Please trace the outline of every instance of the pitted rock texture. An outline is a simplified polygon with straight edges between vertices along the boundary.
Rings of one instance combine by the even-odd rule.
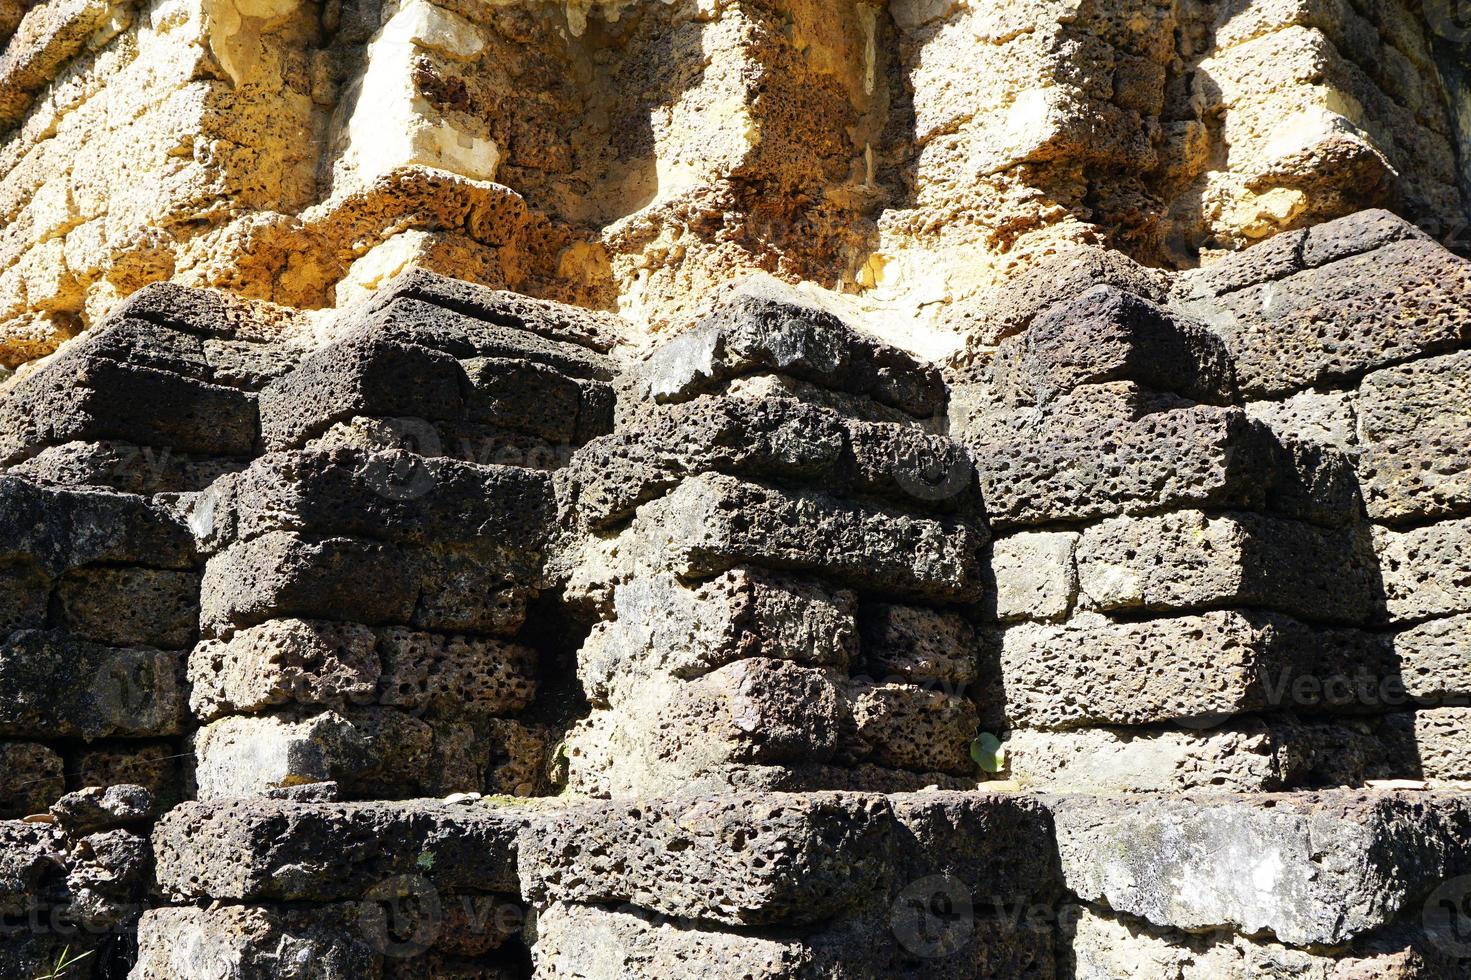
[[[1278,237],[1188,276],[1055,252],[1049,281],[1018,287],[990,338],[943,368],[852,325],[833,298],[758,277],[679,300],[703,311],[690,331],[639,348],[627,319],[411,271],[329,317],[177,285],[155,285],[0,392],[0,585],[0,911],[92,926],[77,973],[91,980],[296,977],[1085,977],[1396,976],[1438,980],[1466,973],[1456,889],[1471,870],[1467,513],[1463,505],[1464,261],[1380,211]],[[716,5],[693,19],[681,4],[577,7],[563,40],[593,46],[673,27],[692,45],[712,30],[755,58],[772,42],[813,59],[852,23],[776,38],[785,5]],[[453,15],[410,3],[364,53],[381,64],[430,44],[413,82],[468,125],[479,16],[516,26],[533,61],[539,20],[516,4]],[[61,954],[55,929],[30,926],[0,935],[0,968],[28,979]],[[896,8],[889,15],[947,45],[977,10]],[[357,120],[331,181],[344,188],[381,165]],[[409,144],[441,161],[489,160],[489,142],[438,142],[409,126]],[[1327,144],[1370,174],[1376,157],[1335,128]],[[1001,147],[1002,134],[958,118],[953,133]],[[671,287],[665,270],[646,278],[647,297]],[[1078,30],[1118,32],[1087,11]],[[734,84],[712,55],[709,85]],[[238,47],[220,70],[249,70]]]

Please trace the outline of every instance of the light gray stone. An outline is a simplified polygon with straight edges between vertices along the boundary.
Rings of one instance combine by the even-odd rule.
[[[1228,927],[1247,935],[1265,934],[1292,945],[1336,945],[1385,927],[1403,912],[1419,913],[1419,903],[1440,880],[1467,871],[1471,807],[1462,796],[1331,791],[1320,794],[1269,797],[1270,807],[1251,797],[1215,799],[1134,799],[1064,798],[1052,806],[1063,870],[1069,889],[1083,899],[1169,927],[1192,931]]]
[[[992,545],[991,568],[996,584],[996,618],[1003,621],[1016,619],[1055,620],[1066,618],[1072,610],[1078,594],[1078,577],[1075,556],[1079,535],[1074,532],[1024,532],[997,539]]]

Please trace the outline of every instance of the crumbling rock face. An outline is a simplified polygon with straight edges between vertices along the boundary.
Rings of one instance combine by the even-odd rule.
[[[342,4],[58,0],[0,10],[0,219],[0,364],[9,370],[51,351],[148,283],[167,279],[312,309],[350,305],[416,264],[484,284],[626,313],[636,340],[690,324],[734,277],[757,270],[809,285],[887,339],[932,357],[993,340],[997,322],[1011,317],[1013,279],[1111,263],[1110,247],[1155,267],[1189,268],[1266,239],[1373,206],[1391,207],[1439,236],[1457,235],[1467,219],[1456,26],[1437,3],[1010,0],[1004,4],[801,0],[524,0],[490,4],[363,0]]]

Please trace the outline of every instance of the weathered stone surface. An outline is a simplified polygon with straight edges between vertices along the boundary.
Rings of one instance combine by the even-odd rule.
[[[398,343],[411,343],[445,353],[459,359],[488,358],[529,360],[544,364],[570,377],[592,381],[610,381],[613,376],[613,363],[593,348],[522,328],[523,319],[519,316],[486,318],[478,315],[466,315],[449,308],[410,297],[401,297],[363,311],[361,315],[362,330],[367,335]]]
[[[879,797],[842,794],[812,794],[800,796],[744,796],[586,805],[554,816],[521,838],[520,869],[523,894],[539,905],[554,901],[611,904],[626,902],[655,913],[733,926],[802,925],[822,921],[859,907],[875,890],[885,888],[892,872],[896,828],[887,804]]]
[[[567,377],[555,368],[534,361],[483,357],[462,362],[469,384],[466,400],[466,414],[468,422],[493,425],[509,430],[522,432],[565,445],[574,445],[611,431],[613,427],[614,391],[608,384]]]
[[[970,743],[980,726],[976,705],[967,694],[901,683],[858,680],[846,686],[846,709],[853,728],[840,747],[844,755],[896,769],[964,776],[975,773],[975,765],[969,755]]]
[[[1298,272],[1368,252],[1397,241],[1411,240],[1428,241],[1430,236],[1394,213],[1379,208],[1372,208],[1306,229],[1281,233],[1260,244],[1237,253],[1224,255],[1213,264],[1181,274],[1176,280],[1173,292],[1175,298],[1186,301],[1217,297],[1242,289],[1286,278]]]
[[[154,801],[147,788],[134,785],[121,785],[109,787],[89,787],[63,796],[49,807],[50,813],[68,835],[79,837],[99,831],[133,827],[145,823],[153,815]]]
[[[195,492],[203,490],[222,476],[242,469],[247,461],[240,459],[198,457],[163,448],[109,442],[73,442],[47,448],[23,462],[9,468],[8,472],[41,483],[77,487],[92,487],[113,489],[125,493],[147,495],[172,492]]]
[[[574,306],[536,300],[516,293],[491,289],[472,283],[439,275],[424,269],[410,269],[379,288],[368,305],[369,310],[382,309],[401,299],[418,300],[497,325],[525,331],[552,340],[575,344],[606,354],[618,340],[622,326],[615,316]]]
[[[1079,535],[1073,532],[1024,532],[997,539],[993,543],[990,555],[990,568],[996,584],[995,617],[1000,620],[1028,619],[1037,620],[1058,620],[1070,615],[1078,596],[1078,577],[1075,556]]]
[[[1313,626],[1283,615],[1255,610],[1232,610],[1175,618],[1115,622],[1091,614],[1063,625],[1026,624],[987,634],[1000,667],[1007,716],[1025,726],[1065,728],[1088,724],[1131,725],[1170,721],[1192,728],[1208,728],[1237,713],[1294,711],[1341,715],[1372,715],[1406,704],[1404,666],[1392,638],[1376,631]],[[1066,700],[1056,697],[1058,689],[1068,691]]]
[[[1425,708],[1386,715],[1377,733],[1387,744],[1386,757],[1375,774],[1381,778],[1404,778],[1429,780],[1432,784],[1448,783],[1462,789],[1471,778],[1471,745],[1466,737],[1467,725],[1471,720],[1471,709],[1463,706]]]
[[[309,540],[284,532],[272,532],[228,548],[208,561],[201,585],[201,627],[207,636],[222,637],[237,629],[284,617],[328,619],[340,618],[372,625],[409,623],[420,597],[420,579],[402,552],[390,545],[345,538]]]
[[[1327,529],[1307,524],[1243,513],[1212,516],[1193,510],[1155,517],[1110,519],[1084,531],[1077,547],[1079,585],[1084,604],[1105,611],[1129,610],[1169,612],[1224,606],[1261,606],[1319,622],[1363,623],[1378,614],[1379,574],[1366,534],[1354,527]]]
[[[746,658],[780,659],[811,667],[845,668],[857,655],[856,596],[845,590],[831,590],[801,579],[787,578],[739,567],[690,588],[668,574],[637,577],[619,585],[613,592],[614,620],[596,625],[578,656],[579,674],[590,699],[605,705],[614,687],[663,673],[688,680]]]
[[[1069,792],[1107,794],[1199,791],[1264,792],[1286,788],[1292,774],[1290,760],[1278,759],[1273,735],[1260,724],[1244,723],[1198,732],[1145,729],[1141,730],[1093,728],[1067,732],[1015,731],[1005,743],[1010,776],[1025,789],[1042,792]]]
[[[407,453],[371,454],[345,448],[311,452],[273,453],[260,458],[251,467],[211,488],[193,507],[190,527],[209,544],[232,544],[275,532],[291,532],[316,537],[350,537],[419,545],[434,544],[467,551],[529,554],[534,567],[552,516],[551,484],[545,474],[517,467],[481,466],[448,459],[422,459]]]
[[[278,618],[236,633],[228,642],[209,640],[198,645],[189,657],[190,706],[196,717],[206,722],[231,713],[251,713],[290,703],[336,707],[376,701],[382,669],[377,649],[378,637],[373,630],[359,625]]]
[[[1140,980],[1247,980],[1252,977],[1309,977],[1396,980],[1421,980],[1454,975],[1454,958],[1441,951],[1424,933],[1409,929],[1393,931],[1379,939],[1355,943],[1351,948],[1320,952],[1291,948],[1275,942],[1247,939],[1223,930],[1202,934],[1153,927],[1135,917],[1104,913],[1082,905],[1067,917],[1075,924],[1071,942],[1078,980],[1118,980],[1124,976]]]
[[[199,577],[198,573],[144,568],[105,568],[83,569],[69,574],[58,583],[54,598],[57,625],[79,638],[116,646],[152,646],[167,649],[185,649],[192,645],[199,624]]]
[[[634,370],[631,386],[635,397],[677,402],[715,391],[737,376],[760,370],[771,370],[843,392],[867,395],[920,419],[934,415],[944,406],[945,394],[939,374],[898,349],[863,338],[829,312],[812,305],[773,279],[757,276],[744,281],[729,299],[693,330],[661,346]]]
[[[1246,934],[1266,933],[1286,943],[1334,945],[1372,932],[1417,906],[1441,879],[1464,873],[1468,865],[1467,832],[1471,817],[1464,798],[1337,791],[1314,795],[1269,797],[1271,807],[1254,798],[1109,800],[1078,797],[1062,799],[1052,806],[1063,870],[1069,889],[1087,901],[1105,901],[1111,909],[1145,918],[1154,924],[1192,930],[1233,927]]]
[[[1019,338],[1001,345],[994,380],[1015,403],[1043,406],[1081,386],[1126,381],[1154,390],[1173,393],[1196,402],[1230,404],[1236,394],[1231,360],[1222,340],[1207,330],[1138,296],[1103,284],[1059,304],[1037,318]]]
[[[41,486],[20,478],[0,475],[0,560],[22,560],[34,563],[52,577],[88,565],[133,565],[169,569],[189,568],[197,562],[193,539],[184,523],[158,504],[138,496],[93,490],[75,490]]]
[[[550,978],[597,976],[609,968],[630,975],[686,980],[704,977],[733,980],[812,980],[837,976],[922,976],[952,980],[975,976],[1051,978],[1056,976],[1054,937],[1046,931],[1020,928],[1004,917],[977,916],[937,939],[925,929],[932,924],[922,910],[908,914],[897,907],[890,917],[878,913],[796,934],[784,929],[731,933],[676,921],[626,905],[612,908],[555,902],[537,915],[534,954],[538,975]],[[940,890],[936,899],[943,902],[950,893]]]
[[[463,889],[514,893],[517,889],[517,834],[535,811],[486,804],[461,805],[422,801],[403,803],[299,803],[265,800],[184,803],[159,821],[153,836],[160,886],[171,899],[185,901],[208,897],[236,902],[333,901],[366,898],[377,884],[399,875],[421,875],[442,892]]]
[[[452,635],[436,635],[399,628],[382,629],[378,643],[383,665],[379,702],[412,711],[428,710],[437,715],[516,713],[530,705],[537,689],[536,671],[537,655],[531,648],[498,640]]]
[[[1471,351],[1422,360],[1373,373],[1365,379],[1357,398],[1358,438],[1362,446],[1358,469],[1368,512],[1375,520],[1392,522],[1460,516],[1471,509],[1471,458],[1467,454],[1465,433],[1471,430]]]
[[[225,905],[206,909],[191,907],[150,909],[144,913],[138,928],[138,961],[131,974],[136,980],[171,980],[178,977],[211,977],[220,980],[264,980],[295,975],[304,963],[319,980],[355,980],[382,975],[382,956],[363,935],[362,907],[355,903],[305,910],[277,910],[264,906]]]
[[[115,440],[194,453],[223,456],[248,456],[256,443],[258,424],[254,398],[243,392],[157,368],[122,362],[81,351],[65,353],[45,368],[14,385],[0,404],[0,462],[14,463],[47,447],[71,442]]]
[[[1238,385],[1246,398],[1280,397],[1316,385],[1353,380],[1374,369],[1414,357],[1443,352],[1467,342],[1467,328],[1461,313],[1471,282],[1471,267],[1436,242],[1406,240],[1264,284],[1245,288],[1217,299],[1184,305],[1223,337],[1235,357]]]
[[[64,792],[63,760],[60,755],[48,747],[36,743],[0,741],[0,819],[14,819],[41,812]]]
[[[1010,280],[975,317],[975,343],[991,345],[1027,330],[1037,318],[1052,308],[1100,285],[1111,287],[1156,302],[1163,302],[1171,289],[1168,276],[1157,269],[1146,268],[1115,249],[1071,248],[1044,255],[1020,275]]]
[[[116,649],[73,639],[59,632],[20,631],[0,642],[0,735],[8,737],[80,738],[164,736],[179,733],[187,712],[183,653],[143,648]]]
[[[1410,697],[1433,704],[1462,699],[1471,699],[1471,613],[1428,621],[1397,634],[1393,639],[1394,655],[1398,661],[1405,691]]]
[[[1376,527],[1374,538],[1388,615],[1394,620],[1414,620],[1471,611],[1471,570],[1466,567],[1463,556],[1471,552],[1471,519],[1462,519],[1402,532]]]
[[[300,311],[268,302],[248,299],[226,290],[185,287],[171,282],[155,282],[134,293],[120,304],[112,315],[114,320],[133,319],[152,323],[207,338],[259,343],[274,341],[298,327],[303,319]]]
[[[960,600],[979,598],[981,588],[978,552],[985,542],[984,533],[960,522],[906,515],[846,503],[818,493],[795,494],[718,475],[704,475],[687,480],[665,498],[644,506],[629,529],[613,540],[621,567],[589,569],[587,575],[605,582],[612,576],[628,576],[635,567],[664,569],[686,578],[712,577],[738,565],[752,564],[777,570],[816,574],[841,584],[872,589],[902,597]],[[811,548],[816,540],[825,543],[820,553]]]
[[[962,512],[975,518],[980,512],[974,468],[959,444],[903,425],[847,420],[834,412],[788,400],[765,402],[706,397],[644,413],[626,432],[599,439],[578,451],[558,478],[560,494],[577,517],[598,528],[629,518],[640,505],[665,495],[691,475],[710,473],[819,488],[836,495],[882,497],[903,508]]]
[[[977,640],[970,624],[959,614],[908,606],[868,603],[861,610],[859,620],[862,653],[861,672],[871,679],[881,681],[903,681],[962,694],[977,680]]]
[[[1299,454],[1273,437],[1270,431],[1237,408],[1191,407],[1138,395],[1126,386],[1102,386],[1125,405],[1099,404],[1078,394],[1073,401],[1017,425],[1015,432],[959,432],[975,461],[991,525],[999,529],[1198,506],[1267,511],[1328,524],[1341,523],[1355,511],[1352,465],[1336,453]]]
[[[336,422],[356,416],[407,417],[449,421],[463,415],[463,395],[467,382],[462,368],[450,355],[411,343],[401,343],[368,333],[359,333],[306,356],[295,370],[270,384],[260,394],[261,437],[268,450],[295,449]]]
[[[1356,455],[1358,444],[1357,420],[1355,412],[1356,392],[1335,391],[1323,392],[1308,390],[1281,401],[1261,401],[1248,403],[1244,408],[1252,418],[1264,423],[1280,436],[1304,442],[1316,443],[1333,448],[1350,456]]]

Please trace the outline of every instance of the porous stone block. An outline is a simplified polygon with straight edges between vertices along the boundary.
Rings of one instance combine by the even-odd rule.
[[[198,559],[192,535],[179,517],[147,498],[121,493],[42,486],[19,477],[0,475],[0,561],[29,561],[53,578],[67,571],[89,565],[137,565],[151,568],[180,569],[193,567]]]
[[[1422,932],[1413,928],[1393,930],[1379,939],[1352,944],[1349,948],[1322,951],[1293,948],[1274,942],[1245,938],[1224,929],[1202,934],[1155,927],[1135,917],[1102,912],[1079,905],[1067,917],[1074,925],[1071,942],[1077,980],[1225,980],[1285,976],[1391,980],[1430,980],[1435,977],[1454,975],[1455,961]]]
[[[1451,784],[1463,787],[1471,778],[1471,738],[1467,738],[1467,726],[1471,721],[1471,709],[1462,705],[1425,707],[1411,711],[1393,713],[1385,716],[1377,733],[1387,742],[1386,758],[1382,760],[1375,775],[1384,778],[1424,779],[1434,784]]]
[[[393,798],[483,791],[484,771],[469,754],[476,733],[471,729],[461,732],[453,724],[427,721],[393,708],[365,707],[339,712],[329,710],[310,715],[293,713],[219,718],[194,734],[195,778],[201,800],[260,794],[281,787],[333,781],[351,798]]]
[[[24,629],[42,629],[46,626],[51,587],[49,577],[31,560],[24,558],[0,561],[0,636]]]
[[[1465,566],[1464,556],[1471,552],[1471,519],[1460,519],[1405,531],[1375,528],[1374,541],[1388,616],[1393,620],[1410,621],[1471,611],[1471,576]]]
[[[452,356],[409,342],[395,342],[383,337],[360,332],[305,356],[295,370],[271,383],[260,394],[261,436],[267,450],[295,449],[334,423],[355,416],[423,418],[430,421],[460,419],[464,410],[463,393],[467,382],[462,368]]]
[[[286,532],[272,532],[227,548],[208,562],[201,584],[201,626],[206,636],[223,637],[235,629],[257,625],[269,619],[290,617],[351,620],[371,625],[409,623],[420,597],[420,578],[403,552],[388,544],[344,538],[308,540]]]
[[[837,976],[923,976],[946,980],[974,977],[1025,977],[1051,980],[1056,974],[1055,938],[1051,933],[1019,926],[1003,916],[934,914],[923,908],[909,909],[923,900],[917,895],[893,909],[806,930],[777,929],[728,932],[695,924],[679,923],[625,904],[614,908],[557,902],[538,912],[533,956],[538,977],[559,978],[594,976],[609,968],[631,975],[687,980],[702,976],[722,980],[813,980]],[[938,903],[950,898],[948,891],[936,892]]]
[[[261,799],[181,804],[159,821],[153,835],[160,889],[173,901],[187,902],[206,898],[227,902],[329,902],[365,898],[380,883],[395,876],[420,875],[443,893],[461,890],[508,893],[517,892],[517,838],[523,824],[537,811],[482,802],[466,805],[428,801],[356,803],[305,803]]]
[[[159,369],[84,354],[66,355],[13,386],[0,404],[0,462],[14,463],[47,447],[74,441],[92,442],[114,440],[215,456],[248,456],[253,451],[259,430],[254,397],[238,390]]]
[[[1241,289],[1218,298],[1182,305],[1222,336],[1235,357],[1237,380],[1242,394],[1249,399],[1280,397],[1317,385],[1328,385],[1356,379],[1366,372],[1419,356],[1444,352],[1468,340],[1468,329],[1460,312],[1471,289],[1471,265],[1434,241],[1404,240],[1281,279]]]
[[[47,448],[9,469],[10,473],[41,483],[77,487],[107,488],[130,494],[186,493],[202,491],[222,476],[238,471],[246,465],[245,459],[200,457],[163,448],[110,441],[98,442],[71,442]]]
[[[895,829],[889,806],[881,797],[847,794],[735,796],[591,804],[555,814],[522,838],[519,867],[523,894],[537,906],[558,902],[610,904],[627,903],[660,914],[729,926],[806,925],[830,919],[861,907],[875,891],[886,888],[892,872]]]
[[[391,342],[415,344],[461,359],[488,358],[529,360],[546,365],[571,378],[603,382],[612,381],[614,374],[614,362],[595,349],[581,343],[522,328],[524,318],[471,315],[415,298],[399,297],[380,305],[370,304],[361,314],[361,329],[365,335]]]
[[[840,747],[844,756],[869,761],[888,768],[920,772],[936,772],[959,776],[973,775],[976,771],[969,747],[979,728],[978,708],[968,695],[902,683],[876,683],[860,680],[845,685],[846,712],[851,724]]]
[[[474,358],[462,362],[470,385],[466,400],[466,421],[527,433],[563,445],[579,444],[613,430],[614,391],[609,384],[568,377],[552,367],[532,361],[501,358]]]
[[[1471,429],[1471,352],[1460,352],[1374,372],[1365,379],[1357,395],[1358,438],[1362,448],[1357,466],[1369,516],[1383,523],[1459,516],[1471,509],[1471,458],[1467,454],[1464,434]]]
[[[405,557],[419,578],[419,597],[410,624],[422,630],[445,632],[467,631],[507,636],[515,634],[526,621],[528,603],[541,583],[539,574],[530,581],[533,554],[527,552],[522,542],[512,540],[504,542],[504,547],[488,553],[433,548],[409,553]]]
[[[1022,418],[1015,430],[959,432],[976,465],[991,525],[999,530],[1185,507],[1206,507],[1264,511],[1330,525],[1342,523],[1354,514],[1355,483],[1352,465],[1337,452],[1293,450],[1238,408],[1173,404],[1155,397],[1141,400],[1129,389],[1110,384],[1075,394],[1037,418]]]
[[[493,639],[459,635],[430,634],[401,628],[381,629],[378,647],[382,661],[379,702],[412,711],[429,711],[439,716],[516,713],[530,705],[537,691],[537,653],[529,647]]]
[[[1061,732],[1016,730],[1005,743],[1007,768],[1011,777],[1025,789],[1042,792],[1117,793],[1203,791],[1260,792],[1284,789],[1299,771],[1291,757],[1279,757],[1280,742],[1268,728],[1258,722],[1244,721],[1202,731],[1111,728],[1095,728]]]
[[[646,412],[626,431],[596,440],[577,452],[557,478],[561,495],[580,520],[601,528],[631,517],[640,505],[666,495],[690,475],[709,473],[814,487],[839,496],[870,496],[886,499],[903,508],[981,513],[974,468],[958,443],[902,425],[851,420],[827,410],[783,399],[768,402],[701,396],[693,401]]]
[[[1217,606],[1261,606],[1319,622],[1363,623],[1378,614],[1379,574],[1367,534],[1354,527],[1333,529],[1246,513],[1209,515],[1196,510],[1158,516],[1110,519],[1083,531],[1077,549],[1079,584],[1084,606],[1106,611],[1132,610],[1158,612],[1186,611]]]
[[[1069,889],[1081,898],[1165,926],[1192,931],[1229,927],[1247,935],[1264,934],[1291,945],[1336,945],[1369,934],[1414,909],[1441,880],[1466,872],[1471,811],[1465,799],[1454,795],[1342,792],[1215,799],[1141,798],[1125,799],[1065,798],[1052,805],[1062,869]]]
[[[1393,637],[1393,653],[1398,662],[1404,689],[1408,697],[1431,703],[1471,699],[1471,614],[1462,614],[1446,618],[1432,620],[1403,631]]]
[[[1020,337],[1003,343],[997,355],[994,379],[1016,403],[1043,406],[1081,386],[1123,381],[1134,382],[1148,389],[1177,394],[1192,401],[1227,405],[1234,399],[1235,387],[1230,357],[1220,337],[1150,301],[1110,285],[1099,285],[1063,302],[1038,317]]]
[[[987,632],[988,657],[995,662],[1004,715],[1010,727],[1061,729],[1098,725],[1143,725],[1169,721],[1188,726],[1216,724],[1231,716],[1266,710],[1303,710],[1370,714],[1392,706],[1404,697],[1400,660],[1388,638],[1372,632],[1316,628],[1277,614],[1231,610],[1184,617],[1118,622],[1088,614],[1064,624],[1020,624]]]
[[[919,419],[933,416],[945,405],[945,389],[938,372],[896,348],[864,338],[826,310],[818,308],[769,276],[745,279],[722,304],[694,329],[659,347],[633,370],[629,384],[636,398],[679,402],[703,393],[716,392],[733,378],[760,370],[773,371],[841,392],[869,396]]]
[[[536,940],[532,950],[537,976],[555,980],[594,976],[607,969],[627,975],[691,978],[697,973],[713,980],[770,980],[818,975],[811,948],[798,937],[727,932],[671,922],[667,918],[625,905],[613,907],[554,902],[536,913]]]
[[[1079,535],[1074,532],[1023,532],[996,539],[993,543],[990,556],[990,568],[995,581],[995,618],[1003,621],[1019,619],[1054,620],[1065,618],[1072,610],[1078,596],[1078,577],[1075,556]]]
[[[710,578],[740,564],[820,576],[846,586],[871,589],[884,594],[939,600],[975,600],[982,590],[978,552],[986,541],[983,532],[961,522],[906,515],[849,503],[816,493],[790,493],[717,475],[702,475],[685,481],[669,495],[642,508],[630,528],[615,539],[620,567],[589,569],[581,573],[586,585],[573,578],[574,587],[592,590],[600,579],[606,589],[610,577],[631,575],[633,569],[665,569],[683,578]]]
[[[1011,280],[973,317],[969,327],[975,331],[975,340],[980,344],[993,345],[1008,337],[1022,333],[1041,315],[1053,307],[1100,285],[1110,286],[1154,302],[1163,302],[1170,292],[1170,279],[1162,271],[1141,265],[1119,250],[1090,247],[1070,247],[1047,252]]]
[[[299,310],[267,302],[245,298],[227,290],[187,287],[168,282],[155,282],[145,286],[125,299],[112,314],[113,318],[140,320],[207,338],[263,343],[279,339],[300,326],[303,318]]]
[[[525,554],[520,564],[534,570],[550,528],[553,506],[549,477],[542,473],[517,467],[483,466],[443,458],[423,459],[408,453],[372,453],[342,448],[326,450],[270,454],[211,488],[192,506],[191,525],[202,540],[212,544],[232,544],[275,532],[290,532],[318,538],[350,537],[417,545],[439,545],[488,555],[506,554],[508,567],[515,567],[514,555]]]
[[[567,739],[569,785],[577,791],[620,798],[693,792],[701,786],[745,783],[742,771],[810,767],[830,762],[838,749],[845,712],[842,693],[831,675],[784,660],[742,659],[692,680],[658,677],[619,688],[610,710],[598,710],[574,727]]]
[[[42,812],[65,792],[62,757],[48,747],[36,743],[0,741],[0,819],[14,819]]]
[[[228,641],[208,640],[198,645],[189,656],[190,708],[201,721],[210,721],[227,714],[255,712],[285,704],[340,706],[375,702],[382,670],[377,648],[378,635],[367,627],[351,624],[279,618],[238,632]]]
[[[978,678],[977,638],[970,624],[961,615],[918,607],[866,602],[860,610],[861,665],[854,675],[882,682],[901,681],[956,694],[965,694]]]
[[[493,324],[522,330],[547,339],[578,345],[602,353],[608,352],[618,340],[623,323],[614,315],[571,305],[549,302],[436,274],[423,269],[410,269],[379,288],[368,303],[368,310],[382,309],[404,299],[417,300]]]
[[[364,932],[363,907],[353,902],[310,909],[278,909],[268,906],[224,905],[207,908],[156,908],[145,911],[138,925],[138,958],[131,975],[137,980],[170,980],[181,977],[210,977],[219,980],[261,980],[292,975],[302,963],[310,964],[311,976],[326,980],[355,980],[382,975],[383,950],[373,948]]]
[[[20,631],[0,642],[0,735],[9,737],[82,738],[165,736],[179,733],[187,711],[183,653],[143,648],[118,649],[77,640],[55,631]]]
[[[126,741],[99,743],[98,747],[83,749],[67,762],[68,780],[82,787],[108,787],[128,785],[143,787],[153,799],[154,815],[161,814],[184,797],[184,776],[178,741]]]
[[[84,568],[62,578],[55,591],[56,625],[81,639],[117,646],[147,645],[168,649],[190,648],[199,625],[199,573],[143,568]]]
[[[832,590],[807,580],[779,576],[748,568],[736,568],[694,586],[685,586],[668,573],[636,577],[619,585],[613,592],[613,621],[596,624],[578,657],[578,672],[593,703],[606,704],[614,687],[662,674],[690,680],[738,660],[754,658],[789,660],[802,666],[845,668],[859,649],[855,618],[857,596],[846,590]]]

